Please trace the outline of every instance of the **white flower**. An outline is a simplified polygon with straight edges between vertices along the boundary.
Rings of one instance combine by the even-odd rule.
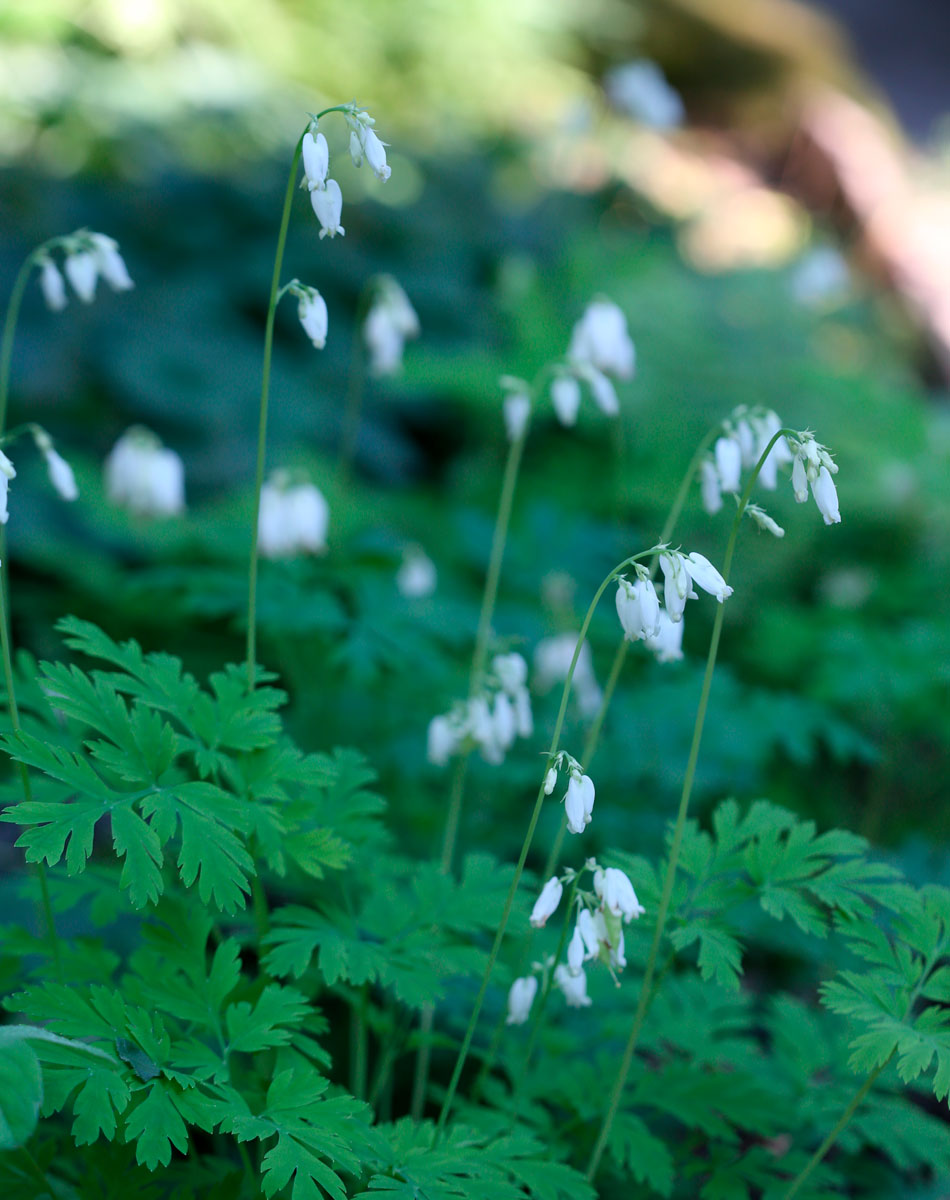
[[[594,887],[606,910],[614,916],[622,916],[627,924],[633,918],[637,918],[646,911],[640,904],[630,880],[623,871],[616,868],[596,869],[594,876]]]
[[[385,145],[372,129],[365,129],[362,140],[362,150],[368,164],[378,179],[383,181],[388,180],[391,174],[391,168],[387,165]]]
[[[544,794],[549,796],[552,794],[557,783],[557,768],[553,766],[548,769],[545,776],[543,786]]]
[[[62,311],[68,303],[64,281],[62,275],[52,260],[45,257],[40,263],[40,285],[46,305],[52,311]]]
[[[298,297],[298,317],[305,332],[317,350],[325,347],[328,329],[328,311],[325,301],[317,289],[303,286],[293,288]]]
[[[118,243],[108,235],[92,232],[89,236],[93,246],[92,253],[96,269],[115,292],[133,289],[134,284],[129,275],[124,261],[118,249]]]
[[[800,503],[804,503],[807,499],[808,493],[808,484],[805,463],[802,457],[796,456],[793,463],[792,472],[792,483],[795,500]]]
[[[539,692],[545,693],[558,683],[564,683],[579,639],[576,633],[568,632],[544,639],[536,645],[533,657],[534,685]],[[602,699],[602,692],[595,678],[590,644],[585,641],[581,646],[573,676],[573,686],[581,716],[592,717],[599,709]]]
[[[687,599],[696,598],[696,592],[691,588],[690,575],[685,564],[684,556],[677,551],[661,553],[659,560],[665,583],[664,590],[664,600],[667,613],[673,622],[681,621]]]
[[[478,696],[467,702],[466,731],[478,745],[483,758],[490,764],[499,765],[504,759],[504,748],[500,743],[493,713],[486,696]]]
[[[390,276],[382,276],[377,280],[373,301],[363,326],[363,338],[369,352],[371,373],[378,376],[395,374],[401,367],[405,339],[418,336],[419,330],[418,317],[406,294],[397,281]]]
[[[492,669],[504,690],[513,696],[524,687],[527,679],[527,664],[523,656],[516,652],[493,656]]]
[[[112,502],[140,515],[155,516],[169,516],[181,513],[185,506],[183,463],[178,454],[162,445],[156,435],[141,427],[132,427],[118,440],[105,461],[104,470],[107,495]]]
[[[736,493],[740,491],[742,461],[742,453],[739,443],[731,437],[721,437],[715,442],[714,451],[716,466],[722,491],[730,493]]]
[[[459,742],[457,730],[453,722],[446,715],[440,715],[435,717],[430,721],[427,732],[427,758],[430,763],[437,766],[444,766],[448,760],[457,750]]]
[[[579,914],[576,928],[580,933],[586,948],[585,961],[599,957],[601,942],[606,939],[606,929],[602,914],[598,913],[593,915],[587,908],[583,908]]]
[[[841,519],[838,502],[836,488],[831,474],[826,466],[822,465],[818,471],[817,478],[811,481],[812,492],[816,503],[822,515],[825,524],[840,523]]]
[[[92,253],[87,251],[78,251],[68,255],[65,260],[64,267],[67,278],[82,302],[88,304],[94,300],[98,271],[96,260]]]
[[[580,403],[581,393],[579,382],[574,376],[562,374],[555,377],[551,385],[551,397],[556,416],[562,425],[569,427],[575,425]]]
[[[684,622],[682,618],[676,623],[671,620],[665,609],[661,609],[659,619],[659,632],[654,636],[646,636],[645,641],[646,646],[655,653],[657,661],[663,663],[681,660],[683,656],[682,645]]]
[[[626,967],[624,934],[621,928],[618,935],[616,945],[610,948],[608,958],[608,963],[610,967],[617,971],[621,971]]]
[[[269,480],[262,486],[258,526],[258,548],[261,555],[268,558],[292,557],[302,552],[321,554],[325,552],[330,513],[328,504],[319,489],[310,483],[291,484],[287,471],[274,471]]]
[[[345,229],[339,224],[342,210],[342,193],[339,185],[334,179],[327,179],[324,188],[311,191],[310,195],[312,207],[321,225],[320,238],[345,234]]]
[[[520,688],[513,697],[515,707],[517,731],[519,737],[528,738],[532,736],[534,728],[530,697],[527,688]]]
[[[568,831],[575,834],[582,833],[591,820],[595,796],[593,781],[587,775],[572,772],[564,800]]]
[[[503,404],[503,413],[506,430],[509,441],[514,442],[521,438],[525,432],[531,412],[531,402],[529,396],[523,393],[516,392],[506,395]]]
[[[302,158],[308,191],[321,190],[325,187],[329,166],[329,154],[327,140],[321,132],[314,133],[312,128],[304,136],[302,140]]]
[[[777,538],[783,538],[785,534],[784,529],[778,525],[771,516],[760,507],[749,503],[746,508],[746,513],[761,529],[770,533]]]
[[[516,978],[509,991],[508,1000],[508,1014],[505,1024],[512,1025],[524,1024],[527,1020],[538,988],[538,982],[535,976]]]
[[[572,974],[569,968],[563,964],[559,964],[556,969],[554,979],[556,984],[564,996],[566,1002],[569,1007],[586,1007],[591,1005],[591,1001],[587,994],[587,984],[586,975],[582,969],[576,975]]]
[[[616,108],[652,128],[663,130],[681,125],[685,116],[683,103],[679,95],[668,83],[660,67],[650,60],[639,59],[614,67],[605,75],[604,86],[610,101]]]
[[[722,508],[722,500],[719,473],[715,464],[712,459],[706,458],[700,463],[700,475],[701,497],[704,510],[712,516]]]
[[[75,501],[79,494],[73,471],[71,467],[58,453],[55,449],[50,448],[45,455],[50,482],[61,497],[67,501]]]
[[[598,407],[608,416],[617,416],[620,410],[617,395],[613,385],[604,373],[592,364],[586,363],[579,363],[576,368],[577,376],[588,383],[594,400]]]
[[[517,729],[514,708],[508,695],[503,691],[499,691],[495,696],[492,712],[492,719],[494,731],[494,739],[502,751],[507,751],[515,740]]]
[[[579,926],[576,925],[567,950],[567,963],[570,973],[575,976],[581,972],[585,958],[585,943]]]
[[[733,594],[733,588],[728,585],[715,567],[702,555],[696,552],[692,552],[684,559],[684,564],[690,576],[696,584],[708,593],[714,596],[720,603]]]
[[[431,559],[418,547],[411,547],[404,552],[403,561],[396,575],[396,584],[400,594],[407,598],[424,598],[429,596],[435,591],[437,584],[437,570]]]
[[[361,167],[363,160],[363,148],[359,135],[355,129],[351,131],[349,141],[349,150],[353,163],[357,168]]]
[[[616,599],[617,612],[627,640],[636,641],[649,636],[655,636],[659,631],[659,621],[660,605],[653,585],[649,578],[638,576],[635,582],[631,583],[623,577],[619,578]]]
[[[563,887],[559,879],[555,875],[547,881],[534,905],[529,920],[532,926],[538,928],[543,927],[549,918],[557,910],[563,891]]]
[[[635,349],[627,329],[626,319],[620,308],[608,300],[598,299],[589,304],[581,320],[575,325],[568,351],[568,359],[579,364],[588,363],[599,371],[627,379],[633,377],[635,365]]]

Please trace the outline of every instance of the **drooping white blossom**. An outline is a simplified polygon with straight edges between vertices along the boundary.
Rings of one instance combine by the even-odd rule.
[[[763,509],[759,505],[747,504],[745,513],[763,530],[778,538],[784,538],[785,530]]]
[[[578,640],[577,633],[569,632],[544,639],[535,646],[533,658],[534,687],[544,694],[566,679]],[[585,640],[581,647],[573,675],[573,690],[580,713],[585,717],[591,717],[600,709],[603,693],[595,677],[590,644]]]
[[[61,273],[51,258],[43,258],[40,263],[40,274],[39,278],[40,286],[47,307],[52,311],[62,311],[68,304],[64,279]]]
[[[659,631],[659,621],[660,605],[652,582],[646,574],[638,573],[636,580],[632,584],[624,577],[619,577],[616,598],[617,612],[627,640],[635,641],[651,636],[655,636]]]
[[[822,465],[818,471],[817,477],[810,482],[813,496],[826,525],[840,523],[841,519],[836,488],[831,474],[826,466]]]
[[[317,289],[306,285],[294,283],[289,290],[298,297],[298,317],[303,328],[315,348],[321,349],[325,348],[328,329],[328,312],[325,300]]]
[[[329,151],[325,136],[316,130],[315,122],[302,138],[302,157],[305,175],[305,181],[308,191],[321,190],[325,187],[329,168]]]
[[[700,465],[700,477],[701,497],[704,510],[711,515],[715,515],[722,507],[721,487],[718,470],[714,461],[710,458],[705,458]]]
[[[793,455],[792,484],[796,501],[806,502],[809,485],[825,524],[839,523],[841,519],[836,489],[833,478],[838,469],[826,447],[817,442],[811,433],[805,432],[798,435],[798,439],[790,440],[790,449]]]
[[[185,508],[184,465],[178,454],[163,445],[156,435],[142,426],[131,427],[119,439],[105,460],[104,471],[107,495],[110,501],[139,515],[161,517],[177,515]]]
[[[124,260],[119,252],[118,244],[113,238],[101,233],[92,233],[88,235],[92,246],[92,253],[96,269],[114,292],[126,291],[135,287],[130,277]]]
[[[552,876],[545,884],[534,905],[529,920],[530,924],[536,928],[542,928],[557,909],[563,892],[563,886],[561,882],[556,876]]]
[[[733,594],[733,588],[727,584],[716,568],[702,555],[697,552],[689,552],[684,561],[685,567],[693,581],[701,588],[716,598],[720,603]]]
[[[589,304],[582,317],[574,327],[568,351],[568,359],[577,364],[588,364],[598,371],[624,379],[633,377],[635,366],[635,350],[627,328],[626,318],[618,306],[606,299],[596,299]]]
[[[660,567],[664,576],[664,602],[667,613],[673,622],[681,621],[687,599],[697,598],[691,584],[691,577],[686,567],[684,556],[677,551],[666,551],[661,554],[659,559]]]
[[[715,461],[721,490],[728,493],[739,493],[741,484],[742,454],[739,443],[731,437],[724,436],[717,439],[714,448]]]
[[[645,645],[655,653],[657,661],[663,663],[681,660],[683,657],[682,644],[685,621],[681,618],[678,622],[672,621],[665,609],[661,609],[659,619],[659,630],[655,636],[649,636],[645,638]]]
[[[551,383],[551,397],[556,416],[562,425],[569,427],[575,426],[581,398],[580,384],[575,376],[567,374],[558,374]]]
[[[348,107],[346,114],[351,130],[349,147],[354,166],[361,167],[364,158],[378,179],[385,181],[391,176],[391,170],[387,162],[385,146],[374,130],[375,120],[364,110],[360,110],[354,105]]]
[[[532,1005],[538,989],[538,980],[534,975],[515,979],[509,991],[507,1004],[508,1010],[506,1025],[517,1025],[524,1024],[528,1019]]]
[[[585,943],[578,923],[575,928],[567,948],[567,963],[570,974],[577,976],[581,970],[586,957],[585,950]]]
[[[564,800],[568,831],[574,834],[582,833],[591,820],[595,797],[595,789],[592,780],[586,775],[576,769],[571,772],[567,790]]]
[[[420,329],[418,317],[404,290],[392,276],[380,276],[375,282],[373,298],[363,326],[363,339],[369,353],[370,372],[377,376],[392,375],[401,368],[405,340],[418,336]]]
[[[396,575],[396,586],[401,595],[411,599],[428,597],[435,591],[438,579],[436,566],[420,547],[409,547],[404,551],[402,563]]]
[[[68,462],[59,455],[46,431],[36,426],[33,433],[35,443],[46,463],[50,482],[61,498],[69,502],[75,501],[79,494],[73,471]]]
[[[429,724],[427,734],[427,758],[430,763],[437,766],[444,766],[457,751],[459,743],[459,731],[456,725],[448,715],[439,715],[432,718]]]
[[[587,984],[586,975],[582,968],[576,975],[571,973],[569,967],[562,963],[555,968],[554,980],[556,985],[562,993],[568,1006],[581,1008],[591,1006],[591,1001],[587,993]]]
[[[88,304],[94,300],[98,273],[96,260],[92,252],[87,249],[68,254],[65,260],[64,268],[67,279],[82,302]]]
[[[646,910],[639,902],[632,884],[627,876],[622,870],[615,868],[597,868],[594,875],[594,888],[606,911],[613,915],[622,917],[625,923],[644,914]]]
[[[328,177],[324,187],[310,192],[311,205],[321,226],[319,237],[322,239],[327,236],[334,237],[338,234],[343,237],[346,231],[340,224],[342,209],[342,194],[339,184],[334,180]]]
[[[525,436],[532,409],[531,387],[525,380],[509,375],[500,376],[499,383],[505,394],[503,405],[503,413],[507,436],[510,442],[514,442]]]
[[[310,482],[294,482],[287,471],[277,469],[262,487],[258,525],[258,549],[262,556],[274,559],[293,557],[302,553],[321,554],[326,551],[330,512],[325,498],[318,488]]]

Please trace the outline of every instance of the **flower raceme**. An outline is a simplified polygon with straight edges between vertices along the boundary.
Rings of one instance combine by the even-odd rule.
[[[340,222],[342,211],[342,193],[338,182],[329,176],[330,164],[329,146],[324,135],[319,129],[319,120],[314,116],[301,141],[301,153],[304,175],[300,185],[308,190],[313,210],[321,226],[320,238],[344,236],[345,231]],[[374,131],[374,119],[354,103],[342,106],[336,110],[343,113],[351,130],[349,147],[351,158],[358,168],[365,159],[378,179],[387,180],[392,171],[386,161],[385,145]]]
[[[141,426],[134,426],[121,436],[105,460],[104,471],[107,495],[111,502],[142,516],[164,517],[180,514],[185,508],[184,469],[180,456],[164,446],[155,434]]]
[[[68,236],[53,239],[35,258],[40,271],[39,284],[47,307],[52,311],[61,311],[69,304],[63,275],[49,253],[56,246],[66,252],[62,269],[73,290],[83,303],[88,304],[94,300],[98,278],[103,278],[114,292],[127,291],[134,287],[116,241],[107,235],[82,229]]]
[[[529,693],[526,685],[527,665],[520,655],[512,653],[494,657],[482,690],[465,702],[457,703],[450,712],[433,718],[430,722],[427,735],[427,758],[433,765],[442,766],[453,756],[477,746],[486,762],[499,766],[516,738],[527,738],[533,734],[533,719]]]
[[[826,525],[841,522],[836,488],[832,477],[838,469],[826,447],[817,442],[812,434],[806,431],[790,442],[793,457],[792,484],[796,501],[802,503],[806,501],[810,484],[813,497]]]
[[[692,587],[693,582],[712,595],[721,603],[733,593],[733,589],[727,584],[721,575],[704,556],[696,552],[685,555],[678,551],[668,551],[661,552],[659,561],[664,577],[664,599],[666,611],[671,621],[679,622],[682,618],[686,600],[698,598]]]

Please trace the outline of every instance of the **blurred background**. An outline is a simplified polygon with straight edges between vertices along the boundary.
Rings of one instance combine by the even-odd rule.
[[[8,530],[15,643],[39,658],[62,654],[54,621],[71,612],[180,656],[200,675],[240,656],[263,328],[286,170],[308,112],[355,98],[375,115],[393,172],[385,184],[348,163],[344,124],[324,123],[344,201],[345,238],[321,241],[305,196],[297,196],[283,272],[319,287],[330,309],[327,349],[314,352],[285,301],[277,318],[268,464],[305,467],[331,502],[328,555],[262,564],[260,656],[290,692],[289,722],[305,748],[358,745],[379,771],[408,849],[429,854],[442,827],[444,776],[425,764],[425,723],[463,693],[505,453],[498,374],[531,375],[563,350],[588,300],[603,292],[626,311],[639,359],[616,430],[587,402],[575,430],[562,429],[543,405],[529,441],[502,581],[497,634],[529,657],[540,639],[577,628],[596,585],[617,559],[654,541],[698,439],[738,404],[766,404],[834,449],[843,524],[829,528],[785,486],[765,503],[788,534],[780,543],[748,526],[741,542],[697,786],[701,802],[762,795],[873,838],[915,877],[948,881],[950,724],[950,411],[950,133],[946,72],[950,17],[942,0],[812,7],[789,0],[349,0],[6,0],[0,7],[0,294],[7,297],[22,259],[44,238],[86,226],[117,238],[137,288],[51,314],[30,284],[13,353],[11,421],[40,420],[76,467],[82,498],[69,508],[53,497],[28,449],[19,454]],[[655,845],[680,786],[712,615],[707,603],[690,606],[683,663],[660,665],[635,652],[609,717],[595,769],[599,797],[613,797],[590,836],[606,845]],[[422,329],[398,378],[369,381],[350,478],[335,468],[361,292],[378,271],[395,274],[418,310]],[[188,514],[167,522],[136,520],[106,504],[100,463],[131,423],[152,426],[186,461]],[[537,785],[536,755],[474,770],[465,841],[507,854],[521,841],[523,799]],[[693,492],[676,539],[720,562],[731,514],[707,518]],[[402,596],[394,579],[407,546],[419,544],[439,570],[432,596]],[[609,604],[593,625],[594,673],[604,681],[619,632]],[[535,695],[539,733],[552,725],[557,697]],[[572,711],[566,745],[580,746],[583,716]]]

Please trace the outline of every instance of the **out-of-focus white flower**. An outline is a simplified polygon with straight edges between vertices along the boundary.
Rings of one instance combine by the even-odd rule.
[[[402,563],[396,575],[396,584],[400,594],[407,598],[424,598],[429,596],[435,591],[437,584],[437,569],[432,561],[420,547],[410,547],[405,550]]]
[[[79,494],[72,468],[56,451],[48,434],[41,427],[35,427],[33,433],[35,444],[45,460],[51,484],[63,499],[70,502],[75,501]]]
[[[118,440],[105,461],[104,470],[107,495],[110,501],[139,515],[162,517],[180,514],[185,508],[184,466],[178,454],[164,446],[154,433],[140,426],[130,428]]]
[[[527,679],[527,664],[522,655],[514,652],[506,654],[496,655],[492,661],[492,670],[498,678],[501,685],[512,696],[525,686]]]
[[[342,209],[342,193],[339,185],[335,180],[328,178],[323,189],[315,189],[310,192],[311,204],[315,214],[321,226],[319,237],[322,239],[327,236],[345,235],[345,230],[340,224]]]
[[[575,976],[581,972],[585,958],[585,943],[579,925],[576,925],[567,950],[567,963],[570,973]]]
[[[733,588],[728,585],[715,567],[702,555],[696,552],[690,552],[684,561],[684,565],[695,583],[704,590],[715,597],[720,603],[733,594]]]
[[[685,113],[681,97],[668,83],[660,67],[651,60],[639,59],[611,68],[604,77],[604,85],[608,98],[615,108],[654,129],[663,130],[674,128],[682,124]]]
[[[685,623],[682,618],[676,623],[671,620],[665,609],[661,609],[659,617],[659,632],[654,636],[645,637],[645,645],[655,653],[657,661],[663,663],[681,660],[683,656],[682,646],[683,632]]]
[[[293,483],[287,471],[274,471],[262,488],[258,526],[258,549],[262,556],[275,559],[295,556],[303,552],[317,554],[325,553],[330,514],[328,504],[319,489],[310,482]]]
[[[40,286],[47,307],[52,311],[62,311],[68,304],[64,279],[54,262],[49,258],[43,258],[40,262],[40,274],[39,278]]]
[[[458,746],[458,732],[450,717],[443,715],[433,717],[429,724],[427,734],[427,759],[433,765],[444,766],[452,755],[456,753]]]
[[[577,376],[588,384],[593,398],[596,404],[605,415],[613,417],[619,415],[619,403],[615,388],[608,377],[601,370],[589,363],[579,362],[575,368]]]
[[[66,275],[72,287],[83,303],[89,304],[94,300],[98,273],[96,259],[90,251],[83,250],[71,253],[65,259],[64,267]]]
[[[328,330],[328,312],[326,302],[317,289],[310,286],[294,283],[289,290],[298,297],[298,317],[303,328],[315,348],[321,349],[325,347]]]
[[[606,299],[597,299],[589,304],[579,322],[575,325],[568,351],[568,358],[575,364],[590,364],[598,371],[626,379],[633,377],[635,366],[635,349],[627,329],[626,318],[618,306]]]
[[[646,910],[639,902],[631,882],[624,872],[616,868],[597,869],[594,875],[594,888],[606,911],[616,917],[621,915],[625,923],[644,914]]]
[[[405,340],[418,336],[420,330],[418,317],[404,290],[393,277],[388,275],[379,277],[375,282],[373,299],[363,326],[363,337],[370,356],[370,372],[378,376],[395,374],[401,367]]]
[[[15,467],[6,454],[0,449],[0,524],[6,524],[9,518],[8,505],[8,491],[10,482],[16,475]]]
[[[758,505],[748,504],[745,511],[748,516],[763,530],[770,533],[777,538],[783,538],[785,535],[785,530],[777,524],[773,518],[763,509]]]
[[[581,397],[581,392],[578,380],[573,375],[559,374],[554,379],[551,385],[551,397],[556,416],[562,425],[570,427],[576,423]]]
[[[117,242],[106,234],[92,233],[88,235],[92,245],[92,253],[96,269],[114,291],[124,291],[134,289],[134,284],[130,277],[125,263],[119,251]]]
[[[660,606],[653,584],[647,575],[638,573],[635,583],[631,583],[624,577],[619,578],[616,599],[617,612],[627,640],[634,641],[658,634]]]
[[[585,961],[599,957],[601,942],[606,936],[602,915],[598,914],[594,915],[585,906],[579,914],[576,929],[581,935],[586,949]],[[597,916],[601,917],[599,922]]]
[[[508,1012],[506,1024],[511,1025],[518,1025],[523,1024],[527,1021],[538,987],[537,977],[531,976],[518,978],[512,983],[508,997]]]
[[[525,380],[509,375],[500,376],[499,384],[505,393],[503,404],[503,413],[506,430],[509,441],[514,442],[525,435],[532,410],[531,387]]]
[[[706,458],[700,463],[700,477],[701,497],[704,510],[711,515],[716,514],[722,507],[722,499],[719,475],[716,465],[712,459]]]
[[[557,909],[563,892],[563,886],[557,877],[553,876],[545,884],[534,905],[529,919],[531,926],[538,928],[543,927]]]
[[[543,694],[566,679],[578,640],[578,634],[568,632],[544,639],[536,645],[533,657],[534,687]],[[602,699],[602,691],[595,678],[590,644],[586,640],[581,647],[573,677],[573,689],[581,715],[590,718],[599,710]]]
[[[715,461],[721,490],[728,493],[738,493],[740,489],[742,462],[742,454],[739,442],[730,437],[723,436],[717,439],[714,448]]]
[[[492,718],[494,733],[494,739],[502,751],[506,752],[513,743],[517,734],[517,727],[514,707],[509,696],[503,691],[498,691],[495,696],[492,708]]]
[[[591,779],[579,771],[572,771],[564,799],[567,827],[570,832],[576,834],[582,833],[591,820],[595,797],[595,789]]]
[[[841,303],[847,298],[851,285],[851,278],[847,262],[837,250],[829,246],[821,246],[811,250],[802,257],[793,268],[789,282],[792,295],[797,302],[808,307],[829,308]]]
[[[329,155],[328,146],[325,136],[317,131],[315,122],[303,137],[302,142],[302,156],[305,175],[305,181],[308,191],[321,190],[325,187],[329,166]]]
[[[569,968],[564,964],[559,964],[555,970],[554,980],[556,985],[561,991],[568,1006],[580,1008],[590,1006],[592,1002],[587,994],[587,984],[586,975],[582,968],[576,975],[572,974]]]

